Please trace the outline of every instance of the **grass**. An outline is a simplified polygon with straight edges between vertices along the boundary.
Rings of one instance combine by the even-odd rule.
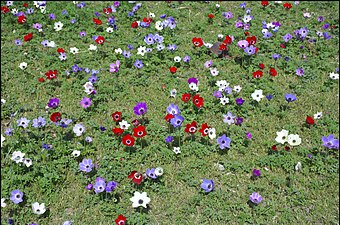
[[[33,14],[27,16],[27,24],[20,25],[11,13],[1,15],[1,98],[7,101],[1,108],[1,134],[9,127],[13,127],[15,131],[12,137],[7,137],[1,150],[1,197],[6,199],[7,207],[2,208],[1,217],[2,224],[6,224],[9,217],[13,219],[15,224],[61,224],[67,220],[72,220],[74,224],[112,224],[119,214],[125,215],[129,224],[337,224],[339,219],[339,153],[322,147],[321,137],[333,134],[339,138],[339,92],[338,81],[330,80],[329,75],[339,64],[339,43],[338,28],[332,30],[330,40],[319,39],[316,44],[291,40],[286,49],[279,48],[283,35],[306,26],[310,31],[309,36],[316,38],[316,31],[325,23],[338,24],[339,12],[339,2],[302,2],[288,11],[270,1],[270,6],[264,9],[259,2],[246,2],[254,18],[249,32],[258,38],[259,53],[242,67],[234,60],[216,57],[201,48],[201,54],[192,46],[191,39],[199,36],[206,42],[213,43],[217,41],[217,34],[232,35],[236,38],[229,51],[234,58],[242,56],[236,42],[245,38],[244,31],[234,26],[238,16],[244,17],[245,11],[238,6],[242,2],[170,2],[145,2],[132,19],[127,16],[134,4],[123,3],[114,15],[118,29],[110,34],[105,31],[107,26],[101,9],[111,5],[107,2],[86,2],[86,6],[81,9],[75,7],[72,2],[47,2],[47,14],[42,14],[37,8]],[[197,133],[195,142],[181,129],[181,154],[175,155],[164,140],[168,133],[167,123],[164,119],[169,102],[178,104],[184,118],[184,125],[195,120],[199,125],[205,122],[216,129],[218,137],[225,134],[232,139],[231,149],[223,151],[219,149],[216,140],[202,141]],[[149,121],[143,147],[137,142],[135,152],[121,145],[111,131],[116,125],[110,116],[114,111],[122,111],[124,119],[130,122],[136,118],[132,110],[136,102],[147,101],[148,109],[146,116]],[[150,11],[156,14],[156,22],[163,13],[175,18],[177,26],[173,31],[168,28],[158,33],[164,36],[165,45],[175,43],[179,48],[172,53],[165,49],[159,56],[153,44],[153,52],[143,57],[136,54],[139,46],[146,46],[143,37],[150,33],[157,33],[153,22],[150,28],[131,29],[131,22],[147,17]],[[67,76],[63,73],[76,63],[83,68],[100,69],[96,85],[97,94],[93,99],[94,105],[85,110],[78,104],[85,95],[83,87],[89,75],[84,72]],[[236,97],[232,96],[230,105],[222,106],[212,95],[216,87],[209,84],[224,79],[232,86],[241,85],[242,89],[238,96],[246,100],[240,109],[234,102]],[[199,112],[189,103],[181,102],[181,95],[190,91],[186,80],[192,76],[200,80],[199,91],[206,105]],[[279,144],[280,152],[273,152],[270,147],[275,144],[276,132],[286,128],[291,133],[300,135],[302,143],[287,152]],[[32,119],[42,116],[48,120],[51,112],[60,111],[64,118],[73,118],[69,128],[63,129],[52,124],[39,130],[31,127]],[[156,181],[147,180],[139,186],[134,185],[127,177],[132,170],[143,172],[148,168],[163,166],[165,174]],[[96,175],[119,183],[113,194],[98,195],[84,189],[88,182],[94,182]],[[148,210],[132,209],[130,199],[135,191],[146,192],[151,199]],[[280,21],[282,25],[274,37],[267,40],[261,37],[261,21]],[[90,177],[79,171],[79,163],[84,158],[90,158],[99,165],[94,176]],[[267,71],[261,79],[253,79],[252,72],[258,70],[258,63],[265,63],[265,72],[272,66],[278,70],[278,76],[271,79]],[[11,160],[12,153],[19,150],[34,161],[31,167],[20,166]],[[56,48],[45,48],[39,43],[44,40],[55,41],[58,46],[65,49],[68,57],[66,61],[59,61]],[[229,126],[222,121],[223,117],[229,111],[246,119],[242,126]],[[181,62],[175,75],[169,72],[169,68],[175,65],[173,57],[191,55],[191,62],[187,64]],[[116,48],[127,49],[127,43],[136,47],[131,52],[132,67],[123,56],[113,53]],[[250,98],[256,88],[274,96],[272,100],[262,99],[258,104]],[[24,192],[24,203],[16,205],[9,200],[11,190],[19,189]],[[91,39],[93,35],[104,35],[105,42],[95,53],[87,50],[90,44],[97,44]],[[32,214],[31,203],[36,202],[45,203],[48,211],[42,216]],[[200,188],[202,178],[212,179],[215,183],[214,191],[206,194]],[[305,117],[323,111],[323,116],[312,128],[305,125]],[[58,69],[57,80],[38,83],[38,77],[44,77],[46,71]],[[263,197],[263,201],[253,208],[248,205],[249,195],[258,191]],[[210,59],[220,72],[217,77],[212,77],[208,69],[204,68],[203,63]],[[51,97],[58,97],[61,103],[56,110],[46,111],[45,106]],[[76,123],[83,123],[87,130],[81,137],[76,137],[71,130]],[[33,32],[33,39],[22,46],[15,46],[14,39],[22,39],[28,32]],[[23,116],[31,120],[26,132],[16,125],[16,121]],[[109,65],[119,59],[122,65],[118,74],[108,72]],[[220,13],[232,10],[234,17],[227,26]],[[287,93],[297,94],[297,100],[288,106],[283,96]],[[96,11],[101,13],[103,25],[95,26],[92,20]],[[44,34],[40,35],[31,25],[37,22],[43,24]],[[261,169],[261,177],[255,180],[251,179],[252,168]],[[137,70],[132,63],[137,59],[142,59],[145,65],[141,70]],[[60,21],[65,25],[59,33],[52,29],[55,21]],[[41,146],[42,142],[52,144],[54,151],[44,151]],[[295,71],[299,66],[305,69],[305,77],[296,76]],[[250,142],[245,141],[245,132],[252,132],[253,138]],[[276,62],[272,59],[272,53],[281,53],[281,59]],[[72,150],[82,150],[78,159],[71,156]],[[75,55],[68,52],[71,47],[79,48],[80,53]],[[295,171],[294,167],[299,160],[302,164],[302,171]],[[321,24],[315,19],[321,14],[327,19]],[[24,61],[29,64],[24,71],[17,66]],[[170,98],[170,90],[176,88],[177,98]],[[54,22],[48,19],[48,13],[54,13],[57,18]],[[208,22],[207,13],[215,13],[212,23]],[[23,10],[22,2],[15,2],[13,7]],[[85,136],[93,137],[93,143],[85,143]],[[303,12],[312,13],[312,18],[304,19]],[[88,33],[82,40],[78,33],[83,30]],[[62,9],[68,9],[69,18],[62,15]],[[226,170],[220,171],[216,164],[222,164]],[[108,128],[104,133],[99,130],[100,125]],[[74,25],[69,22],[72,18],[78,19]],[[283,59],[285,55],[291,59],[288,63]],[[308,159],[307,154],[313,154],[313,159]]]

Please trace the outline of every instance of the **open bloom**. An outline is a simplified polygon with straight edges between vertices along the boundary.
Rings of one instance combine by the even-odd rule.
[[[124,215],[120,214],[115,220],[116,225],[125,225],[126,223],[126,217]]]
[[[334,136],[335,135],[331,134],[327,137],[328,136],[323,136],[322,138],[323,146],[329,149],[339,149],[339,140],[334,138]]]
[[[25,153],[20,152],[22,151],[14,151],[12,154],[11,160],[16,161],[14,162],[19,163],[23,162],[23,161],[25,154]]]
[[[90,159],[83,159],[83,161],[79,163],[79,169],[82,171],[86,172],[90,172],[92,171],[93,163],[92,165],[92,160]]]
[[[119,71],[120,65],[120,60],[116,60],[116,63],[114,63],[110,64],[110,68],[109,71],[112,72],[117,73]]]
[[[258,192],[253,192],[249,197],[250,201],[256,204],[259,204],[262,200],[262,196],[257,193]]]
[[[24,197],[23,191],[22,193],[19,189],[15,189],[17,190],[13,190],[11,193],[11,195],[10,199],[14,204],[18,204],[22,202],[23,202],[23,195]]]
[[[276,132],[277,136],[275,139],[277,142],[283,144],[288,141],[288,133],[289,131],[282,129],[284,130],[279,131],[281,132]]]
[[[144,115],[147,111],[148,107],[147,109],[147,106],[145,102],[139,102],[139,104],[138,102],[134,108],[134,111],[135,115],[140,116],[140,115]]]
[[[224,117],[223,121],[224,123],[228,123],[228,125],[230,125],[234,123],[234,119],[237,117],[230,112],[229,112],[225,115],[223,115]]]
[[[220,149],[230,148],[231,139],[224,134],[217,139],[217,143],[220,145]]]
[[[263,91],[261,90],[255,90],[254,93],[251,94],[251,96],[254,100],[258,102],[264,97],[266,96],[263,95]]]
[[[36,202],[32,204],[32,207],[33,213],[40,215],[44,214],[46,212],[45,203],[38,204],[40,203]]]
[[[128,178],[132,180],[132,182],[136,184],[140,184],[141,183],[143,179],[143,175],[140,173],[136,171],[132,171],[128,177]]]
[[[83,132],[85,132],[86,129],[85,126],[84,126],[81,124],[76,124],[73,129],[73,131],[76,135],[77,136],[81,136]]]
[[[137,207],[142,206],[145,208],[147,208],[147,204],[151,203],[150,202],[150,198],[148,196],[147,198],[147,193],[145,192],[141,193],[136,191],[134,194],[134,196],[129,200],[133,202],[132,207],[137,208]]]
[[[288,144],[292,146],[296,146],[301,144],[301,137],[300,139],[299,135],[295,134],[292,134],[288,135]]]

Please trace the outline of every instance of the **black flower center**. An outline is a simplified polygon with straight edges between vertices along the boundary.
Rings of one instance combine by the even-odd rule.
[[[141,199],[139,199],[138,202],[139,204],[143,204],[143,200]]]

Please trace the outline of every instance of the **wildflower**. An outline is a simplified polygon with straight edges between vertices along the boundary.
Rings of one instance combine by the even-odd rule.
[[[14,151],[12,154],[11,160],[15,161],[17,164],[23,162],[23,160],[25,155],[26,154],[21,152],[21,151]]]
[[[128,122],[124,120],[123,119],[120,123],[119,121],[119,125],[121,129],[126,130],[130,127],[130,123],[129,125]]]
[[[63,24],[63,22],[62,24],[59,20],[59,22],[54,23],[54,27],[55,31],[59,31],[62,30]]]
[[[71,47],[73,48],[70,48],[70,52],[73,54],[77,54],[79,51],[79,49],[75,47]]]
[[[337,73],[331,72],[329,75],[330,78],[334,80],[338,80],[339,78],[339,74]]]
[[[206,68],[210,68],[211,67],[213,62],[211,61],[213,60],[208,60],[210,61],[206,61],[204,64],[204,65]]]
[[[26,118],[19,118],[21,119],[17,120],[17,125],[20,127],[26,128],[28,125],[30,121],[31,120],[29,120]]]
[[[176,73],[177,69],[175,66],[170,67],[169,69],[172,74]]]
[[[237,105],[241,105],[246,101],[241,98],[237,98],[235,101]]]
[[[216,138],[216,129],[214,128],[209,128],[208,133],[208,135],[211,140]]]
[[[119,71],[120,67],[120,60],[116,60],[116,63],[112,63],[111,62],[109,71],[112,72],[118,73],[117,72]]]
[[[240,85],[236,86],[234,86],[233,89],[236,93],[239,93],[241,90],[242,89]]]
[[[275,139],[277,142],[283,144],[288,141],[288,133],[289,131],[283,129],[279,132],[276,132],[277,136]]]
[[[165,138],[165,142],[168,143],[169,143],[173,142],[174,138],[173,136],[168,136]]]
[[[254,100],[258,102],[260,102],[260,100],[264,97],[263,92],[262,90],[255,90],[253,94],[252,92],[252,95],[251,95]]]
[[[135,115],[140,116],[140,115],[144,115],[147,111],[148,108],[147,107],[146,102],[139,102],[139,104],[138,102],[134,108],[134,111]]]
[[[229,104],[229,98],[224,96],[222,97],[220,97],[220,103],[223,105],[227,104],[228,102]]]
[[[129,134],[125,135],[122,139],[122,143],[126,146],[130,147],[134,145],[135,139]]]
[[[121,214],[115,219],[115,221],[116,225],[125,225],[126,223],[126,217]]]
[[[312,125],[316,124],[315,123],[314,119],[310,116],[307,116],[306,119],[306,123]]]
[[[213,96],[216,98],[222,98],[222,92],[220,91],[214,91]],[[222,101],[221,103],[223,104]]]
[[[175,147],[174,146],[173,151],[176,155],[181,153],[180,148],[181,147]]]
[[[238,118],[240,117],[236,118],[236,120],[235,124],[237,125],[241,125],[243,123],[244,119],[242,118]]]
[[[85,109],[91,106],[92,104],[91,99],[86,97],[85,97],[80,101],[80,105]]]
[[[255,177],[259,177],[261,174],[260,170],[255,169],[254,168],[252,172],[254,178]]]
[[[96,181],[93,187],[96,194],[104,192],[106,188],[106,184],[105,179],[101,178],[102,177],[98,177],[97,176]]]
[[[146,174],[149,178],[156,179],[157,179],[157,176],[155,172],[155,168],[150,168],[152,169],[148,169],[146,170]]]
[[[167,110],[167,113],[174,115],[180,114],[180,110],[178,106],[179,105],[175,105],[172,103],[170,103],[169,107],[168,105],[166,112]]]
[[[133,202],[132,207],[136,208],[140,206],[144,206],[142,207],[147,208],[147,204],[151,203],[150,202],[150,198],[146,196],[148,195],[147,194],[146,192],[140,193],[136,191],[134,194],[134,196],[129,200]]]
[[[182,95],[182,101],[186,102],[190,101],[191,95],[188,93],[186,93]]]
[[[252,139],[253,136],[251,136],[253,135],[249,132],[246,133],[246,137],[248,140]]]
[[[304,74],[304,69],[302,68],[297,68],[296,71],[296,75],[301,76],[305,75]]]
[[[204,100],[203,98],[198,95],[200,94],[196,94],[193,98],[193,102],[196,107],[200,109],[200,108],[204,106]]]
[[[188,63],[189,63],[191,58],[189,58],[191,57],[187,55],[187,57],[186,55],[183,59],[183,62]]]
[[[338,149],[339,147],[339,140],[335,139],[333,134],[331,134],[327,137],[328,136],[323,136],[321,140],[322,140],[323,144],[323,146],[329,149]]]
[[[88,49],[90,51],[96,51],[97,50],[97,46],[96,46],[92,44],[91,43]]]
[[[272,58],[275,60],[279,60],[277,59],[281,58],[280,54],[274,53],[272,56]]]
[[[197,124],[194,120],[191,124],[187,124],[185,130],[185,132],[192,134],[194,134],[197,130]]]
[[[128,178],[132,180],[132,182],[139,185],[142,181],[143,179],[143,175],[140,173],[136,171],[132,171],[128,177]]]
[[[220,146],[220,149],[230,148],[231,139],[224,134],[223,135],[218,138],[217,137],[217,142]]]
[[[36,128],[38,128],[42,127],[46,125],[46,122],[44,118],[40,116],[41,117],[35,118],[37,119],[33,119],[33,123],[32,126]]]
[[[247,47],[243,50],[248,54],[248,56],[252,55],[256,53],[256,47],[255,47],[252,45],[251,45]]]
[[[163,175],[164,172],[162,167],[157,167],[155,170],[156,177],[157,175],[158,177]]]
[[[300,145],[301,143],[301,137],[300,139],[299,135],[295,134],[292,134],[288,135],[288,140],[287,140],[289,145],[294,146]]]
[[[172,52],[176,50],[177,49],[177,45],[175,44],[170,44],[167,46],[168,47],[166,48]]]
[[[81,152],[78,150],[74,150],[71,154],[72,156],[76,158],[79,157]]]
[[[170,122],[174,127],[175,128],[180,127],[184,120],[184,117],[180,116],[182,115],[177,114],[173,116],[175,117],[171,119]]]
[[[34,213],[38,215],[41,215],[45,213],[46,212],[45,203],[38,204],[40,203],[36,202],[32,204],[32,208],[33,212]]]
[[[250,201],[255,204],[259,204],[262,200],[262,196],[255,192],[253,192],[249,197]]]
[[[133,128],[134,135],[133,133],[133,135],[137,138],[141,138],[147,135],[147,133],[144,126],[140,125],[140,126]]]
[[[113,120],[116,122],[118,122],[122,120],[122,112],[119,112],[117,111],[115,112],[111,115]]]
[[[27,63],[25,62],[23,62],[19,64],[19,68],[23,70],[25,70],[27,67]]]
[[[5,198],[1,198],[1,208],[3,208],[7,206],[7,204],[5,202]]]
[[[298,162],[295,167],[296,172],[297,171],[301,171],[302,170],[302,166],[301,162]]]
[[[77,124],[73,127],[73,131],[76,135],[77,136],[81,136],[83,132],[85,132],[86,129],[85,126],[84,126],[81,124]]]
[[[201,185],[201,188],[207,193],[211,192],[212,191],[214,187],[214,183],[213,180],[211,180],[203,179],[203,181]]]
[[[249,44],[246,40],[242,40],[237,43],[239,45],[237,46],[243,49],[247,48]]]
[[[11,195],[10,199],[14,204],[18,204],[22,202],[23,202],[23,195],[24,197],[23,191],[22,193],[19,189],[15,189],[17,190],[13,190],[11,193]]]
[[[210,68],[210,71],[211,75],[215,77],[216,76],[220,73],[219,72],[215,67],[214,69]]]
[[[318,113],[314,114],[314,119],[321,119],[322,115],[322,112],[316,112]]]
[[[79,163],[79,169],[82,171],[87,172],[87,173],[92,171],[93,165],[92,160],[90,159],[83,159],[83,161]]]
[[[292,102],[296,100],[296,96],[293,94],[286,94],[285,96],[285,100],[288,102]]]
[[[135,67],[139,69],[141,69],[144,65],[142,61],[143,60],[139,60],[137,59],[134,64]]]

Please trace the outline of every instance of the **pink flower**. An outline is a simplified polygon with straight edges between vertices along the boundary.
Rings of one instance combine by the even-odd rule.
[[[85,109],[91,106],[92,104],[91,99],[86,97],[85,97],[80,101],[80,105]]]
[[[110,70],[108,71],[116,73],[119,71],[120,66],[120,62],[121,61],[117,60],[116,63],[114,63],[110,64]]]
[[[237,43],[240,48],[244,49],[248,47],[249,44],[246,40],[242,40]]]

